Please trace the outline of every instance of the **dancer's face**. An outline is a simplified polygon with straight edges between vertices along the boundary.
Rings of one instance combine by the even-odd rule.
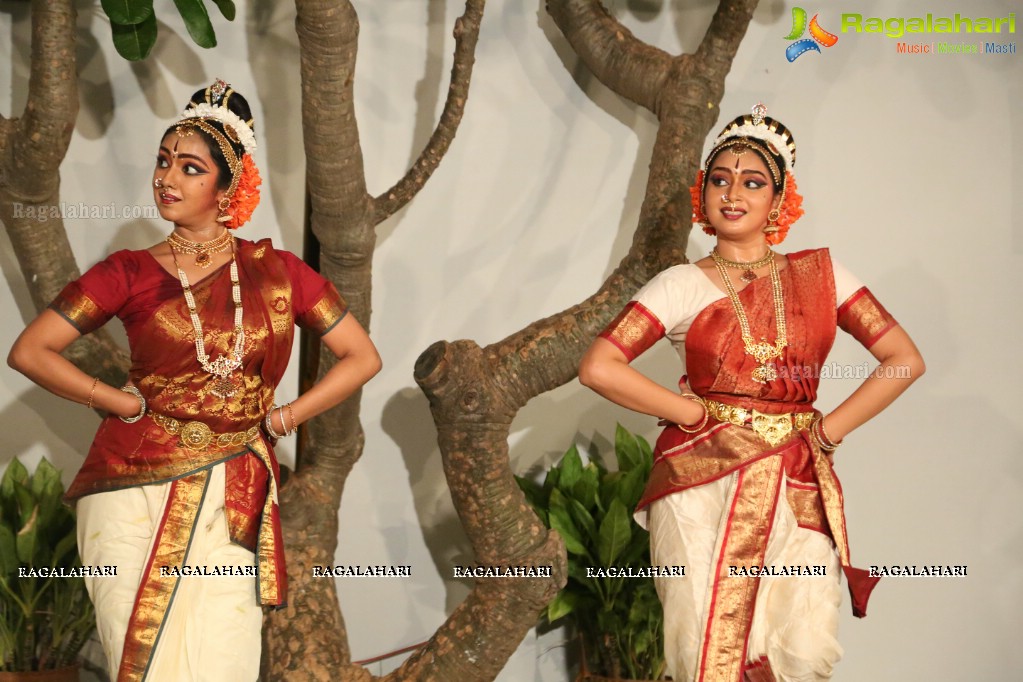
[[[731,148],[725,148],[711,162],[703,198],[704,212],[713,227],[717,230],[719,235],[741,236],[748,232],[762,231],[767,224],[769,211],[778,204],[778,197],[774,191],[769,169],[761,157],[750,149],[736,155]]]
[[[219,171],[211,156],[205,140],[198,131],[183,135],[171,130],[161,142],[153,175],[154,185],[154,197],[161,217],[178,225],[199,228],[213,226],[219,213],[218,202],[226,193],[218,187]]]

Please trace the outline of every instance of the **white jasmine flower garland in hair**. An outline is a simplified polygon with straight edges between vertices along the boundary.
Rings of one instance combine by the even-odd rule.
[[[252,154],[257,147],[254,133],[240,117],[223,106],[213,106],[207,103],[201,103],[192,105],[183,112],[181,121],[191,118],[213,118],[218,120],[232,128],[247,154]]]
[[[770,143],[778,152],[785,163],[786,169],[792,171],[793,159],[788,144],[782,136],[769,129],[767,125],[746,123],[740,126],[729,128],[714,141],[712,147],[715,147],[726,139],[736,137],[750,137]]]

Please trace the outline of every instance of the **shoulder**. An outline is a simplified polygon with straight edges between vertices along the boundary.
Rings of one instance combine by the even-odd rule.
[[[668,268],[655,275],[650,281],[650,283],[657,282],[684,285],[694,280],[694,278],[703,276],[698,265],[694,263],[685,263],[676,265]]]
[[[123,249],[111,253],[91,267],[88,272],[95,275],[103,274],[110,275],[118,274],[133,275],[150,263],[155,263],[154,256],[146,249],[135,250]]]

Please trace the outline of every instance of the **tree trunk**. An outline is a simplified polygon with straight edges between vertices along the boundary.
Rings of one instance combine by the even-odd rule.
[[[71,0],[33,0],[31,10],[32,48],[28,99],[22,117],[10,119],[0,116],[0,220],[5,226],[36,310],[42,311],[67,283],[80,275],[65,229],[59,203],[59,167],[66,154],[74,128],[78,105],[75,41],[75,7]],[[115,385],[123,383],[128,365],[127,354],[115,344],[107,331],[102,330],[77,340],[66,352],[66,356],[85,371]]]

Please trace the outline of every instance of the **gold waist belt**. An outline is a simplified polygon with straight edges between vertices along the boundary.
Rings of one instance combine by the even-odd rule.
[[[774,414],[766,414],[754,409],[749,409],[725,404],[709,399],[704,399],[705,407],[709,416],[719,421],[730,423],[740,426],[750,425],[752,429],[772,446],[777,444],[786,438],[794,428],[799,431],[809,429],[815,417],[815,412],[801,412]]]
[[[240,446],[259,437],[259,426],[253,426],[245,431],[222,433],[214,433],[210,427],[201,421],[184,421],[154,413],[150,413],[152,420],[170,434],[179,436],[181,443],[185,448],[195,450],[202,450],[212,445],[219,447]]]

